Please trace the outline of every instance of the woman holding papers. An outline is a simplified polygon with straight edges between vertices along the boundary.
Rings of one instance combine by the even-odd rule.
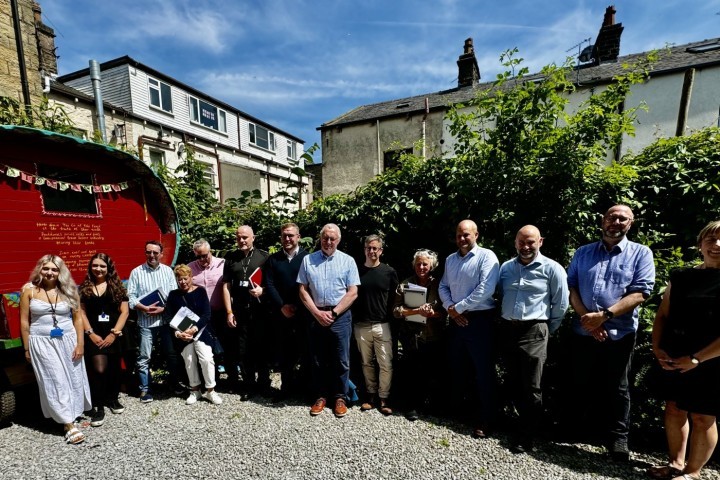
[[[215,364],[212,350],[214,339],[212,332],[212,327],[209,322],[211,314],[209,301],[205,288],[192,284],[192,270],[186,265],[182,264],[175,267],[174,271],[179,288],[170,292],[168,296],[164,312],[165,318],[175,330],[176,345],[185,364],[191,392],[185,403],[189,405],[193,404],[203,397],[215,405],[221,404],[222,400],[215,390]],[[200,391],[201,379],[198,364],[205,382],[206,394],[202,395]]]
[[[83,324],[86,336],[85,349],[87,359],[86,366],[89,379],[93,407],[91,415],[91,426],[98,427],[104,423],[106,405],[115,414],[123,413],[124,407],[118,401],[121,373],[121,356],[125,349],[123,330],[129,313],[127,292],[118,275],[113,261],[107,254],[99,252],[92,256],[88,264],[86,277],[80,288],[80,302]]]
[[[403,355],[401,371],[405,374],[403,395],[406,405],[405,417],[412,421],[418,419],[418,407],[424,404],[438,387],[445,356],[443,342],[446,323],[446,316],[438,295],[439,278],[432,277],[431,272],[438,266],[438,258],[435,252],[422,248],[416,252],[413,258],[414,275],[404,280],[397,289],[393,313],[396,318],[403,319],[399,329],[399,339],[402,346]]]

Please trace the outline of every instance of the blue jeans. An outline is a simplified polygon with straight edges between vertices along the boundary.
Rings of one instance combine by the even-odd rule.
[[[159,337],[161,353],[165,356],[170,376],[171,382],[178,382],[178,357],[173,344],[170,327],[166,325],[155,327],[143,327],[138,324],[139,351],[136,366],[139,377],[139,388],[141,392],[149,391],[150,384],[152,380],[149,366],[151,358],[153,345]]]
[[[312,360],[313,393],[320,397],[347,399],[350,366],[349,357],[350,340],[352,333],[352,318],[349,310],[340,315],[329,327],[324,327],[314,320],[310,328],[310,344]]]

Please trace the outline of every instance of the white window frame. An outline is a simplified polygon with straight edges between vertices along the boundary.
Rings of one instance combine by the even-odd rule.
[[[205,128],[225,134],[227,134],[227,112],[211,103],[200,99],[191,95],[188,95],[189,109],[190,122],[201,127]],[[200,114],[200,107],[199,103],[202,102],[216,109],[218,118],[217,117],[218,129],[201,123]]]
[[[168,84],[151,77],[148,77],[149,100],[149,104],[154,107],[168,113],[173,113],[172,104],[172,87]],[[163,101],[163,87],[166,87],[168,94],[167,98],[169,105],[165,105]],[[158,104],[153,103],[153,99],[152,92],[156,92],[158,99]]]
[[[287,140],[287,154],[288,158],[294,161],[298,160],[297,159],[297,143],[291,140]]]
[[[251,144],[260,148],[274,152],[276,148],[275,136],[273,132],[262,126],[251,123],[249,123],[249,136]]]

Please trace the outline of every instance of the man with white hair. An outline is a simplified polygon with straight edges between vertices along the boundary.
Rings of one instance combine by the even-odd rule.
[[[311,408],[310,414],[314,416],[321,414],[327,403],[327,398],[333,398],[334,402],[333,410],[336,417],[344,417],[347,413],[347,398],[349,382],[349,350],[352,331],[352,318],[350,307],[357,297],[360,280],[357,267],[353,258],[337,249],[341,239],[340,228],[334,224],[327,224],[321,229],[320,236],[321,249],[303,258],[297,279],[301,300],[315,320],[310,326],[310,347],[312,358],[312,367],[313,389],[318,398]]]

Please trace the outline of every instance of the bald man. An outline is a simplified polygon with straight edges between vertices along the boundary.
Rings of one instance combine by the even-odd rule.
[[[518,454],[534,448],[534,442],[543,413],[541,383],[543,368],[547,355],[548,337],[559,327],[569,305],[569,294],[565,270],[560,264],[542,255],[539,250],[544,242],[539,230],[530,224],[519,230],[515,239],[516,257],[503,263],[499,271],[498,291],[501,301],[501,320],[499,326],[501,352],[507,371],[506,383],[511,394],[511,398],[520,417],[520,424],[512,443],[512,450]]]
[[[495,377],[492,336],[495,307],[494,295],[498,278],[499,263],[495,254],[491,250],[477,246],[478,232],[477,225],[471,220],[464,220],[458,224],[455,237],[458,250],[446,259],[445,270],[439,286],[439,296],[450,318],[448,333],[449,337],[449,361],[452,390],[452,400],[458,404],[454,410],[458,412],[466,411],[463,399],[467,383],[471,382],[472,392],[479,401],[479,408],[472,411],[474,424],[472,434],[473,438],[486,438],[492,418]]]

